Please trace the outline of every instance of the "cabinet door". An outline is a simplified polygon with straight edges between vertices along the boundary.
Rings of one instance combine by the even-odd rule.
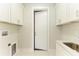
[[[17,20],[18,18],[18,23],[19,25],[23,25],[23,4],[18,4],[18,8],[19,12],[18,10],[18,15]]]
[[[12,23],[22,25],[23,23],[23,5],[21,4],[15,3],[17,4],[11,4],[11,21]]]
[[[79,20],[79,4],[70,4],[70,17],[71,21],[74,21]]]
[[[4,3],[5,4],[1,3],[3,4],[0,4],[0,21],[5,22],[10,22],[10,4],[8,4]]]
[[[66,13],[66,9],[67,5],[65,4],[60,4],[61,9],[60,7],[61,13],[60,11],[61,19],[61,24],[65,23],[67,20]]]
[[[64,49],[65,48],[56,43],[56,56],[71,56],[71,54]]]
[[[56,7],[56,17],[57,15],[56,20],[57,18],[56,22],[59,24],[61,24],[65,22],[67,17],[66,16],[66,4],[57,4]]]
[[[56,4],[56,25],[59,25],[61,22],[61,15],[60,14],[61,10],[59,9],[61,9],[59,5],[60,4]]]

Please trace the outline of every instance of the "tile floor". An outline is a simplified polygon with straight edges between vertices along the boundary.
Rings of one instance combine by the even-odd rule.
[[[47,51],[36,51],[38,50],[34,51],[29,51],[25,50],[27,51],[23,50],[25,51],[21,51],[16,54],[16,56],[55,56],[55,50]]]

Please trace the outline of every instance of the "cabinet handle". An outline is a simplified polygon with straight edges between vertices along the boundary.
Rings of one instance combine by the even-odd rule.
[[[9,43],[8,46],[11,46],[11,43]]]

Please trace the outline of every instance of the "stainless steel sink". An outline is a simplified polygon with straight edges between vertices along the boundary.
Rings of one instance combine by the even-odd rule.
[[[79,53],[79,45],[71,42],[64,42],[64,44],[74,50],[78,51]]]

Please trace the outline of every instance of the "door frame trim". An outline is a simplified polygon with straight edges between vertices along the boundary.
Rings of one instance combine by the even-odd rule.
[[[46,10],[48,15],[48,20],[47,18],[48,23],[48,27],[47,25],[48,28],[47,31],[48,29],[48,33],[47,46],[47,51],[49,48],[49,8],[47,7],[32,7],[32,49],[34,52],[34,11],[39,10]]]

